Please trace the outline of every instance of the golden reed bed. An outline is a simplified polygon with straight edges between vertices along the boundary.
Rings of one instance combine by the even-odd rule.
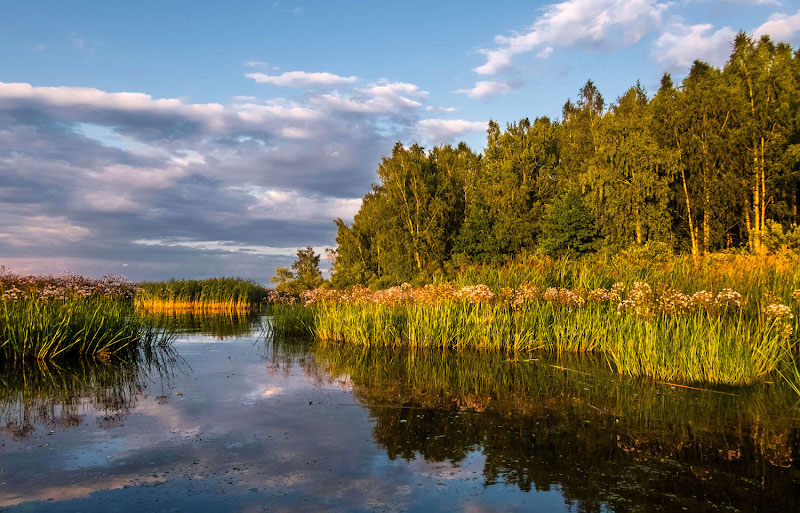
[[[136,308],[152,312],[170,312],[174,311],[185,312],[214,313],[239,312],[247,312],[258,309],[258,305],[253,304],[246,301],[236,302],[206,301],[195,301],[144,299],[136,299],[135,304]]]

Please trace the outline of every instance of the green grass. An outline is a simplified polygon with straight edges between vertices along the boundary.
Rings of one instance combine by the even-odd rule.
[[[0,301],[0,360],[49,360],[79,356],[85,356],[106,359],[116,356],[125,356],[141,346],[166,342],[168,338],[160,328],[141,315],[137,314],[129,301],[91,297],[86,298],[76,297],[44,300],[34,294],[25,298],[12,301]]]
[[[717,254],[698,259],[629,253],[618,256],[598,255],[582,258],[525,257],[501,266],[465,266],[437,278],[438,283],[452,283],[457,287],[485,284],[498,296],[491,300],[468,301],[434,290],[429,298],[422,288],[374,295],[357,290],[339,294],[321,291],[310,296],[312,304],[302,323],[302,332],[312,332],[319,340],[369,346],[401,346],[446,349],[485,349],[508,352],[534,351],[599,353],[615,372],[667,381],[732,385],[748,385],[773,378],[778,372],[792,380],[800,392],[800,371],[792,372],[800,338],[800,257],[792,254],[757,256],[737,254]],[[645,314],[617,313],[619,301],[601,302],[587,301],[580,305],[540,299],[513,304],[508,300],[522,284],[539,288],[564,287],[587,299],[589,291],[622,282],[630,292],[637,281],[645,281],[652,286]],[[672,291],[683,291],[688,297],[699,291],[719,292],[729,287],[742,295],[740,306],[728,307],[714,303],[707,308],[696,305],[678,314],[665,314],[656,308],[660,299],[671,297]],[[767,305],[782,304],[792,308],[793,318],[773,319],[766,311]],[[284,323],[278,310],[274,321],[290,332],[295,321]],[[293,318],[302,316],[293,310]]]
[[[433,304],[389,305],[377,304],[321,304],[307,310],[302,329],[309,330],[321,341],[347,343],[365,346],[407,346],[413,348],[459,349],[480,349],[507,352],[545,350],[551,352],[596,352],[606,356],[609,366],[616,372],[668,381],[733,385],[748,385],[765,379],[778,369],[789,346],[777,322],[758,322],[741,314],[731,317],[713,317],[703,313],[660,317],[650,321],[627,315],[619,316],[612,305],[595,304],[578,308],[565,307],[544,302],[532,302],[516,308],[500,303],[473,304],[459,301],[446,301]],[[283,310],[275,312],[276,324],[285,323],[284,332],[290,332],[291,323],[282,318]],[[293,318],[299,318],[302,307],[291,307]]]
[[[238,278],[213,278],[202,280],[174,280],[159,282],[142,282],[137,284],[139,289],[135,298],[136,306],[157,310],[161,310],[173,308],[186,308],[227,310],[248,309],[260,306],[267,296],[268,290],[255,282]]]
[[[269,317],[269,321],[268,330],[274,335],[284,336],[299,335],[303,336],[312,334],[314,323],[314,314],[312,310],[296,304],[284,304],[276,303],[268,306],[266,313]]]

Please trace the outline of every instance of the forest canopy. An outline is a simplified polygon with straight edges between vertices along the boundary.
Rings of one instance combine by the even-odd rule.
[[[379,181],[365,196],[351,226],[339,219],[332,285],[340,287],[356,284],[387,286],[430,276],[449,265],[468,263],[493,263],[540,250],[552,254],[619,250],[632,247],[658,247],[665,251],[700,255],[727,249],[764,253],[779,246],[797,249],[800,243],[798,204],[800,200],[800,53],[786,43],[774,43],[766,36],[756,41],[741,32],[733,43],[731,56],[721,70],[698,60],[679,86],[666,73],[657,92],[651,98],[638,82],[609,106],[591,80],[580,89],[577,99],[564,103],[561,120],[523,118],[504,127],[490,120],[485,154],[476,154],[465,144],[438,146],[429,151],[417,145],[407,147],[399,142],[377,168]]]

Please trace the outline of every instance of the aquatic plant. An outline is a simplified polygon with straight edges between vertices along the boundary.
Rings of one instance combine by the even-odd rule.
[[[556,352],[573,351],[602,353],[616,372],[671,381],[741,385],[751,384],[772,374],[783,364],[785,352],[795,344],[792,307],[765,297],[762,308],[751,308],[742,294],[730,288],[722,288],[718,291],[700,290],[690,294],[637,280],[629,290],[621,283],[591,289],[556,287],[541,288],[531,282],[494,291],[482,284],[459,286],[448,282],[416,287],[407,284],[378,291],[357,287],[347,290],[317,289],[301,295],[302,307],[294,301],[274,311],[274,321],[286,334],[296,326],[323,341],[352,343],[367,346],[397,346],[516,351],[546,350]],[[282,317],[291,311],[291,319]]]
[[[238,278],[213,278],[202,280],[172,280],[160,282],[142,282],[138,284],[138,290],[135,299],[136,307],[151,311],[168,311],[172,310],[203,311],[222,311],[226,312],[256,309],[262,305],[269,291],[255,282]]]
[[[75,275],[52,277],[21,276],[5,273],[0,276],[0,360],[45,360],[79,355],[107,359],[113,356],[126,354],[142,345],[166,343],[170,335],[158,325],[134,311],[131,300],[136,290],[136,286],[119,276],[107,276],[98,281]]]

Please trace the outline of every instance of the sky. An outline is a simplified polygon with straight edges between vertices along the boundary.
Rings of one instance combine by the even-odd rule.
[[[482,152],[488,120],[504,123],[545,115],[557,120],[563,105],[591,78],[610,104],[639,80],[652,95],[666,70],[679,82],[695,58],[722,66],[738,31],[800,46],[800,2],[794,0],[661,1],[657,0],[567,0],[556,4],[515,0],[496,2],[461,0],[382,2],[361,0],[173,1],[0,1],[0,234],[0,265],[20,274],[121,274],[133,280],[238,276],[266,283],[277,266],[289,266],[298,247],[335,248],[335,217],[350,222],[376,177],[375,169],[397,141],[429,147],[466,141],[475,151]]]

